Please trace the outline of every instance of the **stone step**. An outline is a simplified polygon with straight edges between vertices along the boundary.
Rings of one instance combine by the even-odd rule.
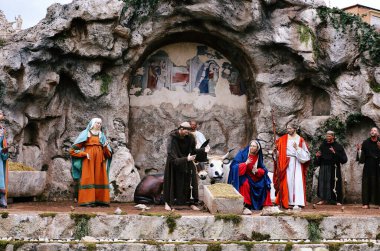
[[[345,251],[352,250],[371,251],[380,250],[380,244],[371,242],[365,243],[348,243],[340,242],[318,243],[294,243],[290,242],[268,243],[243,242],[235,243],[222,243],[218,242],[200,243],[195,242],[185,243],[164,243],[156,242],[128,243],[124,242],[114,243],[97,243],[63,242],[52,242],[48,243],[21,241],[0,241],[0,250],[13,251],[31,250],[46,251],[52,250],[59,251],[75,251],[79,250],[116,251],[120,250],[137,251],[143,250],[156,251],[195,251],[193,250],[202,251],[271,251],[275,250],[298,251],[328,251],[332,250],[337,251]]]
[[[87,235],[98,239],[145,240],[207,241],[256,240],[307,240],[316,241],[325,239],[330,240],[343,240],[347,241],[358,240],[372,240],[380,237],[379,229],[380,217],[374,216],[329,216],[317,214],[309,214],[286,216],[281,215],[271,216],[210,215],[191,215],[167,214],[147,213],[143,215],[122,215],[59,213],[14,213],[0,212],[0,236],[4,238],[25,239],[36,239],[45,238],[49,239],[70,240],[80,239]]]

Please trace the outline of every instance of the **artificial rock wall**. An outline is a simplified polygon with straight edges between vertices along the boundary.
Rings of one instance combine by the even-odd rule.
[[[185,119],[195,119],[201,122],[201,130],[211,139],[213,150],[219,154],[232,147],[239,147],[254,136],[265,140],[266,153],[270,153],[272,133],[271,108],[275,113],[278,130],[282,131],[290,120],[298,121],[306,138],[311,139],[325,121],[336,115],[344,121],[351,113],[362,113],[361,122],[348,129],[347,139],[351,145],[346,147],[351,159],[343,168],[348,201],[360,202],[361,168],[354,161],[353,143],[362,142],[371,125],[380,125],[380,97],[370,87],[369,83],[376,86],[380,84],[380,68],[375,64],[364,60],[369,54],[359,54],[357,42],[351,30],[344,33],[319,18],[316,8],[325,4],[320,0],[213,0],[161,1],[153,8],[146,6],[126,6],[119,0],[75,0],[69,5],[53,4],[46,15],[36,26],[18,33],[0,49],[0,106],[5,111],[12,160],[21,161],[48,172],[49,184],[45,194],[47,198],[70,198],[72,193],[72,180],[70,176],[70,162],[67,150],[92,117],[101,116],[115,152],[111,176],[114,200],[131,201],[135,186],[145,173],[161,172],[165,157],[165,135]],[[225,76],[234,71],[238,72],[238,78],[223,78],[223,68]],[[206,75],[209,88],[207,92],[200,88],[202,80],[204,86]],[[226,89],[219,95],[217,87],[225,84]],[[244,92],[236,91],[236,85],[244,87]],[[180,52],[177,48],[187,48],[192,51]],[[319,41],[317,54],[314,41]]]

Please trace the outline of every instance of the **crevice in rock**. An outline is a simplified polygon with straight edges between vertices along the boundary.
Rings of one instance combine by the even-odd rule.
[[[6,93],[6,87],[4,82],[0,80],[0,106],[2,106],[4,101],[5,91]]]
[[[42,171],[48,171],[49,167],[49,165],[47,164],[43,164],[41,170]]]
[[[39,134],[39,130],[37,122],[34,121],[30,121],[26,126],[24,129],[24,140],[23,145],[28,146],[39,146],[38,141]]]
[[[23,80],[25,73],[25,68],[23,64],[21,64],[20,68],[16,70],[9,69],[8,73],[12,78],[16,79],[16,82],[19,89],[23,87]]]
[[[312,115],[315,116],[326,116],[330,115],[331,106],[331,102],[329,94],[325,91],[320,88],[316,87],[313,87],[311,91],[312,95]]]
[[[86,21],[80,18],[74,18],[71,22],[71,28],[70,26],[71,35],[74,37],[78,38],[79,40],[86,39],[88,35],[88,33]]]
[[[62,72],[60,75],[60,79],[59,83],[56,88],[56,95],[59,95],[60,100],[69,100],[74,103],[75,103],[79,102],[77,101],[84,102],[86,98],[82,93],[79,88],[77,82],[71,78],[71,77],[68,73]]]

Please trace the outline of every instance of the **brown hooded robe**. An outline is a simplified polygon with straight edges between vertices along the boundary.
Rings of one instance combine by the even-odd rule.
[[[192,134],[187,135],[182,138],[179,134],[177,129],[176,131],[171,132],[169,136],[167,152],[168,154],[165,168],[164,181],[164,201],[170,205],[182,205],[193,204],[199,200],[198,191],[198,184],[196,168],[193,161],[187,161],[187,156],[199,153],[204,153],[204,148],[198,149],[195,148],[196,144],[196,140]],[[192,191],[191,192],[190,183],[192,187]]]

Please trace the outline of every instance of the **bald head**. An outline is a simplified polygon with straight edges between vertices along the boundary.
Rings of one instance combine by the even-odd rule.
[[[190,121],[191,130],[193,131],[193,132],[197,130],[197,126],[198,126],[197,122],[194,120]]]
[[[335,140],[335,132],[330,130],[326,132],[325,138],[328,143],[333,143]]]
[[[372,127],[370,132],[370,136],[374,138],[379,136],[379,129],[376,127]]]

